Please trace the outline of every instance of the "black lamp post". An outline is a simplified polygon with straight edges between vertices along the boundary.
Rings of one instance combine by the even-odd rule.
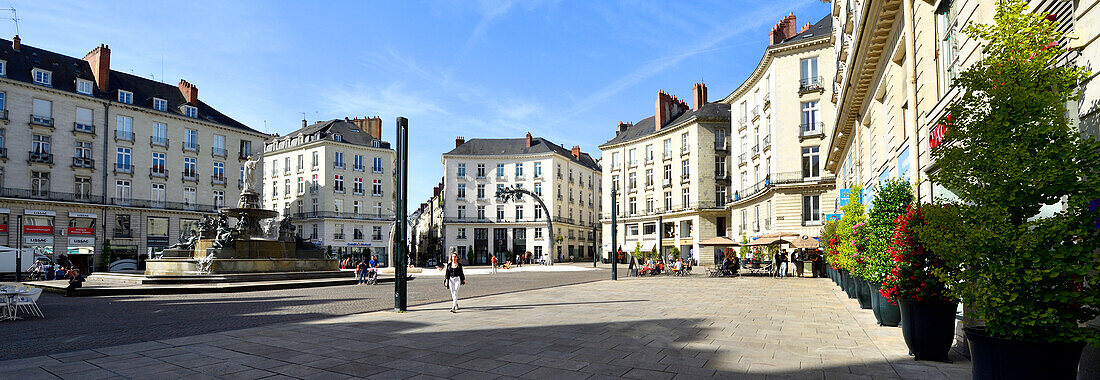
[[[394,251],[395,255],[395,311],[402,312],[407,311],[407,265],[408,237],[407,233],[408,221],[406,216],[407,212],[407,196],[408,170],[407,166],[408,152],[408,119],[403,117],[397,117],[396,122],[397,141],[396,174],[396,198],[395,233],[397,237]]]
[[[555,236],[549,209],[545,206],[544,202],[535,194],[527,190],[520,187],[506,187],[499,190],[496,195],[497,199],[503,202],[518,201],[524,195],[529,195],[534,199],[542,209],[547,221],[547,233],[549,237],[550,245],[548,251],[544,253],[548,265],[553,265],[553,260],[556,235]]]
[[[616,183],[612,185],[611,195],[612,205],[611,210],[612,214],[611,219],[611,230],[612,238],[611,236],[612,246],[611,245],[612,252],[611,254],[612,258],[612,280],[617,280],[617,265],[618,255],[617,232],[617,188]]]

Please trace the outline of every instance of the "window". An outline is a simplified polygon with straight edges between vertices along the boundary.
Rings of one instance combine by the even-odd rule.
[[[822,132],[818,124],[818,101],[801,102],[801,131],[804,135],[807,134]]]
[[[33,99],[32,104],[32,123],[40,125],[53,126],[52,113],[52,102],[48,100],[37,99]]]
[[[52,72],[39,69],[33,69],[32,74],[34,83],[47,86],[52,86]]]
[[[185,116],[192,118],[198,118],[198,112],[196,107],[188,105],[184,105],[184,112]]]
[[[817,85],[816,81],[818,76],[818,64],[817,57],[812,57],[810,58],[805,58],[800,60],[800,70],[802,82],[804,86],[808,84],[813,84]]]
[[[213,146],[212,153],[216,156],[225,157],[227,156],[226,143],[226,137],[221,135],[214,135]],[[287,165],[287,169],[289,169],[289,165]]]
[[[534,191],[535,195],[542,197],[542,184],[538,182],[537,181],[534,185]]]
[[[344,155],[342,152],[334,152],[334,167],[338,169],[342,169],[345,168]]]
[[[523,176],[523,170],[524,166],[523,163],[516,163],[515,166],[515,174],[516,178],[522,178]]]
[[[225,196],[224,191],[218,190],[213,190],[213,202],[215,207],[220,208],[225,207]]]
[[[534,231],[534,239],[543,239],[543,229],[541,228],[535,228]],[[536,250],[538,250],[542,247],[539,246],[535,246]]]
[[[727,186],[723,185],[716,185],[716,200],[721,204],[725,204],[728,200],[728,193]]]
[[[898,156],[897,160],[898,172],[898,176],[904,179],[909,179],[910,173],[910,165],[909,161],[910,155],[909,149],[907,146]]]
[[[457,166],[457,177],[461,178],[466,176],[466,164],[464,163],[459,163]]]
[[[946,92],[959,72],[958,48],[957,35],[959,31],[958,18],[959,7],[956,1],[950,0],[943,0],[935,15],[938,42],[937,57],[941,91]]]
[[[458,184],[457,187],[457,198],[460,199],[465,199],[466,197],[466,184]]]
[[[620,166],[620,153],[618,152],[612,152],[611,158],[612,168],[613,169],[618,169]]]
[[[93,84],[91,81],[83,79],[77,79],[77,85],[76,92],[87,95],[92,95],[93,89]]]
[[[805,195],[803,198],[803,220],[804,224],[818,223],[821,221],[820,202],[820,195]]]
[[[633,191],[635,190],[637,186],[636,175],[638,173],[632,172],[628,174],[628,191]]]
[[[504,176],[504,169],[505,165],[503,164],[497,164],[496,167],[496,177],[499,178],[503,178]]]
[[[516,205],[515,208],[515,217],[516,221],[521,221],[523,218],[523,212],[524,208],[523,205]]]
[[[133,93],[128,91],[122,90],[118,90],[117,101],[121,103],[128,104],[133,104]]]
[[[312,176],[311,189],[311,193],[317,193],[319,186],[320,186],[318,174],[313,174]]]
[[[483,184],[478,184],[477,187],[477,198],[480,199],[484,199],[485,197],[485,185]]]
[[[667,158],[672,156],[671,155],[672,150],[671,145],[671,139],[667,139],[663,140],[663,157]]]
[[[48,156],[51,152],[51,137],[46,135],[38,135],[36,134],[32,136],[32,154],[37,155]]]
[[[467,228],[458,228],[457,231],[457,239],[461,239],[463,240],[467,239]]]
[[[134,141],[133,126],[133,118],[126,116],[118,116],[116,126],[116,139],[121,140],[130,141]]]
[[[333,211],[337,213],[341,213],[344,210],[343,205],[343,200],[341,199],[335,199],[334,202],[334,206]]]
[[[131,190],[132,192],[131,182],[128,180],[116,180],[116,189],[115,198],[124,202],[128,203],[132,196]]]
[[[168,141],[167,134],[167,125],[163,123],[157,122],[153,122],[153,129],[151,139],[151,144],[156,145],[163,146],[167,146]]]
[[[283,162],[283,170],[284,174],[289,174],[291,170],[290,159],[290,157],[284,157]]]
[[[197,170],[197,162],[196,158],[190,157],[184,157],[184,168],[183,177],[195,177]]]
[[[165,184],[155,183],[151,185],[151,200],[155,205],[160,207],[164,207],[165,201]]]
[[[682,145],[681,143],[682,148],[682,152],[686,152],[688,151],[690,147],[689,138],[689,133],[686,132],[681,135]]]
[[[637,165],[636,156],[636,149],[629,149],[628,152],[628,160],[627,162],[628,166],[632,167]]]
[[[92,143],[84,141],[77,141],[75,144],[75,158],[79,159],[78,161],[88,160],[92,160]],[[91,161],[86,164],[82,163],[78,166],[86,166],[91,164]]]
[[[495,197],[501,193],[503,192],[504,186],[503,184],[498,184],[496,189],[496,193],[494,194],[494,198]]]
[[[363,156],[358,154],[353,156],[353,170],[360,171],[364,171],[365,169]],[[300,163],[299,165],[299,169],[301,167]]]
[[[477,178],[484,178],[485,176],[485,164],[477,164],[477,170],[476,174]]]
[[[225,166],[224,162],[213,162],[213,177],[216,181],[220,181],[224,184],[225,178]],[[286,192],[289,193],[289,187]]]
[[[4,92],[0,92],[0,110],[6,110],[6,93]]]
[[[154,97],[153,100],[153,107],[155,110],[162,111],[167,111],[167,100],[159,98]]]
[[[342,193],[345,192],[344,181],[344,176],[342,175],[334,175],[334,192]]]
[[[666,186],[671,184],[671,164],[668,164],[664,165],[664,173],[663,171],[664,185],[667,185]]]
[[[298,172],[303,172],[304,170],[304,155],[298,153],[297,158],[297,164],[296,168]]]
[[[372,168],[374,173],[379,173],[379,174],[383,173],[384,168],[383,167],[383,162],[381,157],[377,157],[373,158],[373,168]]]
[[[654,202],[653,198],[649,197],[647,197],[645,201],[645,213],[650,214],[654,212]]]
[[[465,218],[466,206],[464,205],[458,205],[457,208],[457,218],[461,220]]]
[[[166,168],[166,153],[161,153],[155,152],[152,153],[151,174],[157,174],[164,175]]]
[[[74,183],[76,198],[80,200],[88,200],[91,193],[91,177],[86,177],[78,176],[74,178]]]
[[[316,240],[319,234],[319,228],[318,224],[312,224],[312,231],[310,237],[310,239],[312,239]]]
[[[360,195],[363,194],[364,190],[363,179],[360,177],[356,177],[353,181],[353,192]]]
[[[683,188],[682,191],[682,207],[685,208],[689,208],[690,206],[690,192],[688,188]]]
[[[803,178],[820,177],[819,166],[819,147],[814,147],[806,147],[802,148],[802,172]]]
[[[534,177],[538,178],[542,177],[542,171],[541,162],[535,162],[534,165]]]
[[[35,196],[48,196],[50,187],[50,172],[43,172],[33,171],[31,177],[31,193]]]
[[[305,193],[304,178],[302,177],[298,177],[297,193],[299,194],[303,194]]]
[[[482,206],[478,205],[476,211],[477,209],[477,219],[480,220],[485,220],[485,206]]]
[[[380,226],[373,226],[372,229],[372,240],[377,241],[381,241],[382,239],[382,227]]]
[[[380,197],[383,196],[382,184],[382,180],[378,179],[374,179],[372,182],[372,196]]]
[[[312,168],[316,169],[319,165],[319,152],[314,151],[313,153],[312,151]]]
[[[645,146],[645,160],[647,163],[653,161],[654,157],[653,158],[654,153],[653,144],[649,144]]]
[[[646,188],[649,188],[653,187],[653,169],[646,169],[645,176],[645,184]]]
[[[116,153],[116,170],[126,172],[132,172],[131,157],[131,148],[119,147]]]
[[[364,235],[362,231],[361,226],[356,226],[353,230],[353,238],[356,240],[362,240],[364,239]]]
[[[543,211],[542,207],[535,207],[534,210],[534,219],[537,220],[541,220],[543,215]]]
[[[197,151],[199,146],[198,139],[198,131],[191,129],[186,129],[185,131],[184,148],[187,149]]]
[[[0,76],[6,76],[6,61],[0,61]]]
[[[723,156],[715,156],[715,172],[717,176],[721,177],[725,177],[727,173],[726,162],[726,158]]]
[[[499,221],[503,221],[505,218],[505,213],[504,206],[499,206],[499,204],[496,208],[496,220]]]
[[[682,163],[682,175],[683,179],[688,179],[690,174],[690,160],[683,160]]]

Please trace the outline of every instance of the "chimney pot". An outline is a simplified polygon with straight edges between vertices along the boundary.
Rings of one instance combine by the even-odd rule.
[[[693,87],[693,110],[697,110],[701,108],[707,101],[707,89],[704,83],[696,83]]]
[[[304,119],[302,121],[302,126],[304,129],[307,125],[307,121],[308,120]]]
[[[198,106],[198,89],[196,85],[191,84],[185,80],[181,79],[179,83],[179,88],[184,98],[187,103],[193,106]]]
[[[580,150],[579,146],[573,146],[571,152],[574,158],[578,159],[579,161],[580,157]]]
[[[21,49],[21,40],[19,36],[15,35],[12,41],[12,44],[13,50],[18,51]]]
[[[455,140],[455,146],[456,148],[464,144],[465,140],[464,137],[460,136],[457,136]]]
[[[109,91],[110,55],[110,49],[106,44],[102,44],[88,53],[83,59],[88,62],[99,91],[105,93]]]
[[[526,134],[526,147],[530,148],[532,145],[532,136],[529,131]]]

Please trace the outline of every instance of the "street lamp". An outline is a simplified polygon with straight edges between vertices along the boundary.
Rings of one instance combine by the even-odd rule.
[[[498,190],[496,196],[499,201],[504,202],[517,201],[521,199],[523,195],[528,195],[534,198],[543,211],[543,215],[545,215],[547,224],[547,234],[553,234],[554,232],[551,215],[549,210],[541,199],[535,194],[523,188],[516,186],[510,186]],[[547,252],[544,252],[544,256],[547,260],[547,265],[553,265],[553,255],[555,244],[555,240],[552,236],[549,240],[550,246]]]

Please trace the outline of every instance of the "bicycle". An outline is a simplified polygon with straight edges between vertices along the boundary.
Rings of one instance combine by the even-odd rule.
[[[369,285],[376,285],[377,283],[377,269],[375,268],[370,268],[368,271],[368,276],[366,284]]]

